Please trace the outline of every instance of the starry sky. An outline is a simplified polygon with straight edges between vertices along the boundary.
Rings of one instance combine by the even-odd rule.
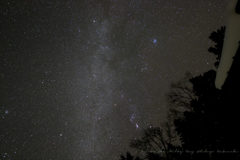
[[[213,32],[226,24],[226,0],[114,0],[70,0],[66,1],[48,0],[28,0],[24,1],[2,0],[0,4],[0,102],[0,159],[41,159],[48,160],[52,159],[66,160],[118,160],[120,153],[126,153],[129,148],[129,140],[140,136],[143,129],[151,125],[157,126],[165,120],[167,109],[166,95],[170,89],[170,83],[179,81],[188,70],[195,76],[214,68],[215,57],[213,54],[208,52],[208,47],[215,45],[208,37]]]

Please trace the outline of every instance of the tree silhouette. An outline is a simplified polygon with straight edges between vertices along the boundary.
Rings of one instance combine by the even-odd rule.
[[[120,155],[121,159],[122,160],[134,160],[134,158],[131,154],[131,153],[127,151],[126,156],[126,157],[122,154]],[[138,157],[136,157],[135,160],[142,160]]]
[[[216,68],[218,67],[221,56],[223,45],[225,34],[226,27],[224,26],[222,26],[220,30],[219,28],[216,33],[214,30],[214,33],[213,31],[209,37],[209,39],[210,39],[214,42],[217,44],[213,47],[211,47],[207,50],[217,56],[216,59],[217,60],[214,64]]]
[[[240,47],[239,47],[232,66],[222,90],[216,89],[214,84],[216,76],[216,71],[211,70],[199,76],[189,79],[189,81],[192,85],[192,88],[184,87],[181,83],[171,86],[178,90],[174,92],[176,94],[169,94],[175,96],[169,96],[170,102],[177,104],[175,107],[183,103],[189,110],[183,111],[183,117],[175,119],[174,123],[177,131],[181,138],[183,150],[187,150],[196,151],[200,150],[223,151],[223,150],[227,151],[240,150],[239,146],[240,140],[239,136],[240,132],[237,128],[239,120],[236,104],[239,104],[238,99],[240,87],[239,83],[240,79],[238,75],[238,71],[240,62],[239,57],[240,51]],[[221,154],[213,153],[210,158],[223,159],[237,159],[237,154]],[[222,38],[224,33],[219,31],[217,32],[213,32],[210,37],[215,42],[220,41]],[[192,156],[188,156],[187,159],[209,159],[211,155],[205,154],[193,154]],[[217,48],[210,48],[209,50],[220,57],[221,56],[217,54],[221,51],[220,47],[223,45],[216,45]],[[183,91],[188,91],[187,93],[194,94],[186,97],[182,95]],[[221,44],[220,42],[216,44]]]
[[[172,156],[168,151],[173,150],[178,148],[180,147],[173,143],[177,141],[177,134],[174,128],[174,125],[172,120],[171,119],[171,115],[169,114],[165,123],[163,123],[161,127],[154,127],[150,126],[150,127],[144,130],[144,134],[142,138],[140,139],[134,139],[130,141],[130,147],[135,148],[143,152],[146,154],[145,159],[151,160],[154,159],[171,159],[175,156]]]
[[[215,131],[210,133],[209,133],[217,124],[215,114],[218,109],[218,105],[217,104],[220,92],[220,91],[215,88],[214,83],[216,72],[212,70],[210,70],[202,76],[200,76],[190,79],[190,80],[193,85],[193,89],[194,93],[198,98],[191,100],[190,105],[192,109],[191,111],[185,111],[184,114],[185,119],[183,120],[181,119],[175,120],[175,125],[178,132],[182,137],[183,145],[185,149],[192,149],[196,150],[200,149],[209,148],[209,145],[217,145],[213,142],[209,142],[217,138],[215,135]],[[203,143],[207,140],[207,144]]]
[[[240,88],[240,76],[238,76],[240,65],[240,44],[239,47],[230,70],[227,78],[221,90],[216,89],[215,85],[216,71],[210,70],[201,75],[192,78],[191,73],[187,73],[184,79],[176,83],[171,83],[171,91],[168,95],[168,99],[170,107],[169,113],[167,117],[167,122],[160,127],[151,127],[144,130],[144,136],[140,139],[133,139],[130,143],[130,147],[135,148],[146,153],[144,159],[176,159],[192,159],[197,160],[203,159],[218,160],[227,159],[235,160],[240,159],[240,137],[239,139],[240,131],[238,125],[240,121],[238,109],[238,100]],[[209,51],[217,55],[217,61],[214,66],[218,67],[219,62],[223,45],[225,27],[221,27],[221,29],[210,34],[209,38],[216,42],[215,48],[211,47],[210,46]],[[181,155],[171,153],[171,150],[175,150],[177,149],[187,151],[194,151],[193,155],[185,153]],[[172,144],[176,141],[178,134],[182,143],[180,147]],[[210,155],[209,152],[200,154],[196,151],[216,151]],[[223,154],[223,151],[237,151],[234,153]],[[162,151],[163,155],[158,152]],[[216,152],[221,150],[221,153]]]
[[[171,85],[170,89],[171,89],[170,93],[167,94],[167,98],[168,106],[170,106],[170,112],[171,116],[175,119],[184,117],[183,116],[183,112],[187,110],[192,110],[192,108],[190,106],[191,99],[192,100],[196,98],[194,94],[192,89],[192,85],[189,80],[193,76],[189,73],[191,72],[186,72],[186,74],[184,78],[176,83],[172,82]]]

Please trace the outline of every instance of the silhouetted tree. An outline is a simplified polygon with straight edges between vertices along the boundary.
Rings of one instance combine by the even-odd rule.
[[[160,155],[156,153],[151,152],[147,152],[146,157],[147,160],[163,160],[164,158]]]
[[[238,72],[240,62],[239,57],[240,51],[240,47],[239,47],[232,66],[222,90],[215,89],[215,83],[216,71],[211,70],[199,76],[188,79],[192,85],[192,88],[183,89],[181,84],[174,86],[180,92],[174,92],[177,94],[182,94],[182,90],[190,90],[191,96],[190,101],[187,101],[185,97],[181,95],[176,95],[172,96],[173,101],[181,102],[185,102],[184,105],[188,105],[189,110],[183,112],[183,118],[175,119],[174,123],[177,131],[181,138],[183,150],[199,151],[200,150],[210,150],[215,151],[219,150],[234,151],[232,150],[240,151],[240,137],[239,139],[240,132],[237,128],[239,121],[240,121],[236,105],[238,103],[239,92],[240,88]],[[211,154],[211,158],[222,159],[237,159],[237,154],[216,154]],[[194,154],[191,156],[187,156],[186,159],[208,159],[210,158],[209,154]],[[218,32],[212,33],[210,37],[213,40],[220,41],[223,33],[218,30]],[[223,45],[216,45],[216,49],[209,49],[217,55],[221,50],[220,47]],[[216,38],[218,34],[221,38]],[[174,98],[178,96],[178,99]]]
[[[176,129],[181,136],[181,140],[184,142],[183,147],[189,150],[197,150],[206,148],[210,149],[212,146],[216,146],[217,137],[216,132],[217,132],[216,127],[217,123],[220,123],[215,121],[217,119],[216,114],[217,110],[219,110],[218,106],[220,91],[216,89],[214,84],[215,80],[216,72],[212,70],[210,70],[203,75],[190,79],[190,81],[193,85],[193,89],[194,93],[197,97],[190,102],[191,111],[185,111],[183,120],[181,119],[175,120]]]
[[[216,71],[211,70],[199,76],[193,77],[188,72],[186,75],[184,80],[171,84],[171,91],[168,95],[168,99],[171,106],[167,121],[162,127],[150,127],[144,131],[144,136],[140,139],[135,139],[130,142],[130,146],[146,153],[145,159],[195,159],[213,159],[217,160],[228,159],[240,159],[240,154],[230,154],[214,153],[196,154],[197,151],[203,150],[214,151],[233,151],[234,149],[239,152],[240,150],[240,131],[237,126],[240,120],[238,109],[238,100],[240,88],[240,79],[238,75],[240,64],[240,60],[239,56],[240,52],[240,46],[234,58],[234,61],[227,78],[221,90],[216,89],[215,86]],[[225,27],[221,27],[217,32],[213,32],[209,38],[216,42],[215,48],[211,47],[208,50],[218,56],[215,65],[217,67],[220,59],[223,43]],[[185,153],[181,155],[177,154],[172,154],[171,151],[176,149],[185,151],[189,150],[195,152],[193,155]],[[182,143],[180,147],[173,144],[179,134]],[[166,156],[160,154],[159,151],[164,151]],[[174,133],[175,130],[178,134]]]
[[[218,67],[221,56],[224,40],[226,27],[224,26],[222,26],[220,30],[219,28],[216,33],[214,30],[214,33],[213,31],[209,37],[209,39],[210,39],[214,42],[217,44],[213,47],[211,47],[207,50],[217,56],[216,59],[217,60],[214,64],[216,68]]]
[[[170,91],[171,89],[170,93],[167,94],[167,100],[169,104],[168,105],[170,108],[170,112],[169,112],[174,119],[180,118],[183,117],[183,112],[187,110],[192,110],[191,106],[190,108],[190,103],[195,97],[194,93],[193,92],[192,85],[189,80],[193,76],[189,73],[191,72],[186,72],[186,74],[184,78],[176,83],[172,82],[171,84]]]
[[[152,159],[159,159],[164,158],[169,159],[173,158],[169,152],[169,150],[173,150],[177,148],[178,146],[173,142],[177,141],[177,134],[174,128],[173,129],[174,125],[171,119],[171,115],[168,115],[167,118],[166,122],[160,127],[154,127],[150,126],[150,127],[144,130],[144,136],[140,139],[135,139],[131,140],[130,145],[130,147],[135,148],[146,153],[146,157],[145,158],[149,160]]]
[[[130,152],[127,151],[126,156],[125,158],[124,155],[121,154],[121,156],[120,154],[121,160],[133,160],[134,157],[132,156]]]
[[[122,160],[134,160],[134,158],[131,154],[131,153],[127,151],[126,156],[126,157],[122,154],[120,155],[121,159]],[[135,160],[142,160],[138,157],[136,157]]]

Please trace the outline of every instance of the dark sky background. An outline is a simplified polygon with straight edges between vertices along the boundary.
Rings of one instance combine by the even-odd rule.
[[[166,94],[170,88],[170,83],[180,80],[188,70],[195,76],[214,68],[215,56],[206,49],[215,44],[208,37],[211,32],[215,31],[225,24],[226,0],[132,0],[71,0],[67,1],[35,0],[24,1],[2,0],[0,4],[0,114],[0,149],[1,153],[0,159],[4,159],[79,160],[114,160],[119,159],[119,154],[129,150],[129,139],[140,137],[143,129],[151,125],[159,126],[165,119],[167,108]]]

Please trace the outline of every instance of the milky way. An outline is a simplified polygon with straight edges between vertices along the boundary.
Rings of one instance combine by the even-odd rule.
[[[69,1],[60,2],[48,0],[44,1],[18,2],[5,0],[1,6],[1,27],[0,78],[1,107],[0,111],[1,119],[1,158],[12,159],[67,159],[86,160],[91,159],[108,160],[119,159],[119,154],[130,150],[128,140],[142,136],[142,130],[150,125],[159,126],[165,119],[167,108],[166,95],[169,91],[171,82],[175,82],[184,77],[186,71],[190,71],[193,75],[198,75],[214,67],[215,57],[206,50],[214,44],[207,38],[211,32],[215,31],[225,24],[225,15],[226,1],[213,0],[209,1],[193,1],[165,0],[157,1],[129,0]]]
[[[135,129],[139,129],[139,123],[142,125],[147,125],[140,119],[144,119],[143,114],[143,110],[140,104],[141,100],[127,93],[127,90],[132,87],[129,82],[131,78],[140,78],[135,75],[131,75],[131,68],[126,67],[129,62],[134,61],[135,57],[131,59],[126,56],[126,57],[121,58],[118,51],[120,48],[111,43],[111,24],[107,19],[101,22],[93,19],[89,26],[94,32],[91,32],[87,38],[88,42],[84,51],[88,55],[87,64],[81,69],[85,71],[81,80],[85,82],[82,87],[80,97],[84,97],[84,100],[77,105],[80,109],[78,110],[83,117],[83,121],[84,125],[88,126],[84,139],[79,146],[81,153],[91,156],[95,154],[99,157],[103,157],[107,149],[111,153],[116,152],[121,144],[119,141],[123,141],[123,135],[127,136],[130,129],[133,135]],[[136,91],[132,90],[134,95]]]

